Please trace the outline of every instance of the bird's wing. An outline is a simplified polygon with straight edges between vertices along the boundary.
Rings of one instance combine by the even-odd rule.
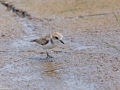
[[[45,36],[40,38],[41,39],[37,39],[37,43],[42,44],[40,45],[45,45],[49,42],[50,38],[50,34],[49,34]]]
[[[45,45],[50,41],[45,38],[41,38],[37,40],[37,44],[38,43],[42,45]]]

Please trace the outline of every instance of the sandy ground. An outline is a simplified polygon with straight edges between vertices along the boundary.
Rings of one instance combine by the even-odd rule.
[[[80,11],[75,9],[75,13],[73,11],[63,13],[63,9],[57,10],[63,14],[58,14],[58,12],[54,11],[56,13],[51,13],[49,12],[40,14],[34,6],[31,8],[29,4],[25,7],[26,4],[21,0],[7,0],[14,4],[18,8],[28,11],[33,17],[37,17],[39,20],[30,20],[21,18],[17,16],[13,13],[6,10],[4,6],[0,4],[0,20],[1,24],[0,25],[0,56],[0,90],[119,90],[120,88],[120,15],[119,11],[118,0],[114,0],[112,10],[109,5],[111,0],[107,0],[104,4],[109,7],[104,9],[98,8],[94,8],[94,12],[90,13],[88,7],[82,14],[76,12]],[[48,52],[55,58],[51,59],[42,60],[41,58],[45,58],[46,54],[44,50],[37,45],[39,44],[31,43],[30,40],[46,35],[48,33],[57,31],[63,34],[64,38],[65,45],[59,44],[59,46]],[[53,2],[54,0],[49,0],[51,1],[45,0],[46,1],[40,0],[35,0],[36,4],[39,1],[41,6],[47,3],[49,8],[49,2]],[[26,1],[26,3],[30,3],[33,1],[31,0]],[[90,4],[94,5],[95,0],[94,0]],[[53,8],[47,9],[43,9],[43,11],[46,10],[51,11],[49,10]],[[57,1],[53,3],[57,3],[61,0],[56,0]],[[81,5],[86,5],[85,2]],[[101,1],[100,6],[103,1],[102,0]],[[71,0],[72,2],[75,0]],[[108,5],[108,1],[110,2]],[[87,4],[89,7],[89,3]]]

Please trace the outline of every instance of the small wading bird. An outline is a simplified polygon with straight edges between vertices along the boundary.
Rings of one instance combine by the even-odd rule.
[[[55,32],[51,34],[49,34],[47,35],[38,39],[33,40],[30,42],[35,42],[39,44],[40,44],[41,47],[46,50],[47,56],[46,58],[54,58],[48,54],[47,49],[51,49],[57,46],[59,42],[63,43],[64,44],[64,42],[62,40],[63,37],[62,34],[59,33],[59,32]]]

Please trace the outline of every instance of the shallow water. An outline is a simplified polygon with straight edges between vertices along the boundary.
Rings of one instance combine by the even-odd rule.
[[[66,44],[70,46],[75,50],[81,50],[85,49],[96,48],[96,46],[92,46],[84,45],[77,43],[78,42],[74,43],[69,41],[66,41]]]
[[[22,39],[23,40],[19,39],[17,40],[12,43],[13,46],[18,47],[30,47],[30,46],[34,44],[30,42],[30,41],[34,39],[39,38],[38,36],[34,34],[34,31],[33,31],[35,27],[34,26],[34,25],[31,21],[26,18],[21,18],[17,16],[16,18],[20,23],[21,21],[21,25],[22,23],[25,28],[25,30],[24,30],[26,34],[27,35],[25,35],[21,37]]]

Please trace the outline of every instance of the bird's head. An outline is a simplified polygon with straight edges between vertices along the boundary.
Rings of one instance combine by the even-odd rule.
[[[63,43],[64,44],[63,40],[62,42],[63,36],[63,35],[58,32],[56,32],[52,34],[52,38],[54,41],[58,43],[59,42]]]

